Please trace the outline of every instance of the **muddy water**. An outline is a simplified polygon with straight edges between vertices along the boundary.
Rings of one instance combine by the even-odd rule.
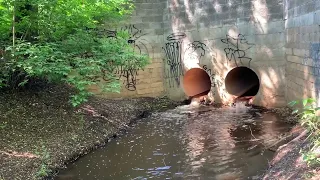
[[[101,180],[154,179],[226,180],[237,179],[259,179],[259,177],[267,167],[269,162],[272,158],[273,152],[265,149],[265,147],[273,144],[281,134],[291,129],[287,124],[281,122],[275,114],[269,113],[263,113],[256,109],[239,106],[235,108],[222,108],[218,109],[211,107],[191,108],[187,106],[183,106],[163,113],[157,113],[146,119],[138,123],[125,134],[112,141],[104,148],[99,149],[81,158],[77,161],[69,165],[65,171],[62,171],[56,179],[77,179],[90,180],[97,179]]]

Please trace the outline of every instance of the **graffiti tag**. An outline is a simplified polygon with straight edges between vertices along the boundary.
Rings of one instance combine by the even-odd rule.
[[[122,65],[118,67],[113,70],[113,73],[117,75],[119,81],[123,76],[124,80],[123,84],[124,84],[126,89],[130,91],[135,91],[136,89],[137,78],[138,72],[141,69],[137,68],[134,68],[134,64],[135,64],[134,60],[128,60],[128,62],[126,62],[126,65]],[[147,44],[147,40],[143,39],[143,36],[148,35],[145,33],[143,33],[143,31],[135,26],[136,25],[126,25],[128,26],[121,27],[120,30],[122,31],[126,31],[128,32],[130,36],[127,41],[127,42],[133,46],[134,51],[140,54],[145,54],[149,56],[150,56],[150,53]],[[113,31],[109,30],[106,30],[107,37],[110,38],[116,38],[117,36],[117,30]],[[105,73],[104,80],[108,80],[107,76]]]
[[[227,45],[227,48],[224,49],[225,54],[229,62],[232,61],[237,65],[235,66],[244,65],[244,61],[247,61],[248,63],[249,68],[252,58],[246,56],[246,51],[250,49],[253,45],[254,44],[250,44],[246,39],[244,35],[240,34],[236,37],[232,37],[228,35],[227,34],[225,39],[221,39],[221,42]],[[241,49],[241,46],[246,46],[246,48],[245,49]]]

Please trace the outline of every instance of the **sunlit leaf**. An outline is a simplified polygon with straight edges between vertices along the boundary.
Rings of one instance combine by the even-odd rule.
[[[28,79],[26,79],[24,80],[18,84],[19,87],[24,86],[26,83],[27,85]]]
[[[299,112],[299,110],[297,109],[293,111],[292,114],[295,114]]]
[[[288,103],[289,106],[293,106],[299,103],[297,102],[299,101],[292,101]]]

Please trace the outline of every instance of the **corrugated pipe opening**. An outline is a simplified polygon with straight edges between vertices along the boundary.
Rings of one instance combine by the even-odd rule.
[[[258,92],[260,87],[260,83],[259,79],[257,75],[254,71],[249,68],[245,67],[237,67],[233,69],[227,74],[227,75],[225,79],[225,84],[227,92],[238,97],[251,97],[255,96]]]

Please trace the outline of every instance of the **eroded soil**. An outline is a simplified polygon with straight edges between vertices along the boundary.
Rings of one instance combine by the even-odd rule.
[[[146,116],[152,111],[161,110],[178,104],[165,98],[144,98],[134,99],[112,100],[94,97],[80,107],[74,109],[68,102],[70,96],[73,92],[71,88],[65,86],[47,85],[45,87],[13,93],[3,92],[0,95],[0,168],[1,166],[0,179],[4,180],[11,179],[39,179],[46,175],[47,170],[53,170],[64,167],[65,162],[69,162],[87,153],[96,148],[105,144],[109,138],[113,136],[121,130],[126,128],[132,122]],[[55,173],[51,171],[50,175]]]
[[[307,131],[303,128],[299,126],[297,126],[291,131],[292,135],[291,141],[279,147],[273,160],[271,161],[270,166],[263,178],[263,180],[296,180],[301,179],[316,180],[320,179],[320,169],[319,165],[313,166],[315,165],[308,165],[303,159],[303,155],[299,152],[309,150],[311,143],[307,140],[308,135]]]

